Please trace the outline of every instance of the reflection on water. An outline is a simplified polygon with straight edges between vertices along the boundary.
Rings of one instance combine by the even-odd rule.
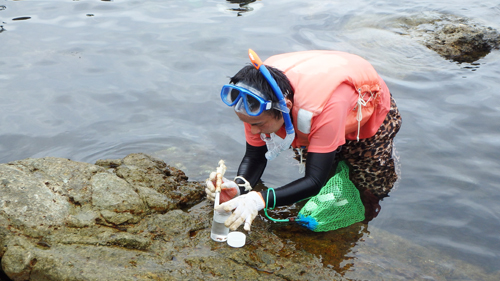
[[[324,266],[332,268],[348,280],[486,280],[497,281],[500,276],[500,272],[489,272],[480,267],[468,264],[433,249],[422,247],[391,233],[369,226],[364,222],[357,223],[348,227],[328,232],[313,232],[295,223],[272,222],[262,217],[269,225],[269,230],[285,241],[294,245],[298,250],[310,253],[319,259]],[[283,209],[275,212],[273,216],[285,217],[296,212],[295,207],[290,210]]]
[[[0,5],[0,11],[2,11],[6,9],[6,6],[4,5]],[[0,32],[1,34],[4,30],[5,32],[5,30],[2,24],[0,24]],[[3,23],[5,22],[0,22]]]
[[[339,229],[335,231],[325,232],[312,232],[296,224],[291,224],[285,225],[282,223],[275,223],[270,229],[281,238],[289,241],[293,241],[297,248],[308,252],[320,258],[322,263],[326,266],[331,267],[342,275],[351,268],[352,264],[347,261],[351,258],[352,250],[358,241],[369,234],[367,227],[364,223],[357,223],[345,228]]]
[[[320,258],[322,263],[326,266],[331,267],[343,275],[353,264],[345,261],[352,259],[352,248],[360,241],[369,234],[368,230],[368,223],[377,216],[380,211],[379,199],[373,196],[374,201],[364,200],[365,212],[365,220],[347,227],[327,232],[314,232],[293,221],[289,222],[276,222],[263,215],[259,217],[264,221],[269,224],[269,230],[285,241],[292,241],[297,248],[308,252]],[[306,200],[288,206],[284,206],[271,210],[267,210],[268,215],[275,220],[283,220],[296,218],[299,212],[307,202]],[[261,182],[254,189],[259,191],[267,188],[265,184]]]
[[[350,267],[345,265],[344,261],[347,259],[352,248],[361,237],[367,233],[366,222],[356,223],[348,227],[326,232],[314,232],[294,222],[274,222],[263,216],[259,216],[262,220],[269,224],[269,230],[285,241],[292,241],[297,248],[313,254],[321,259],[322,263],[326,266],[332,267],[338,272],[342,274]],[[305,205],[305,201],[288,206],[279,207],[273,210],[267,210],[268,214],[271,218],[282,220],[296,217],[301,208]],[[255,188],[259,190],[264,186],[260,184]]]
[[[31,17],[20,17],[16,18],[13,18],[12,21],[18,21],[31,19]]]
[[[242,13],[253,11],[253,9],[249,4],[254,2],[257,0],[225,0],[228,2],[232,4],[237,4],[240,6],[237,8],[230,8],[229,10],[238,12],[237,13],[237,16],[242,16]]]

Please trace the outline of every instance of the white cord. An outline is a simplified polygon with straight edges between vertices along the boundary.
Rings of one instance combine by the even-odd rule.
[[[358,89],[358,98],[356,108],[357,106],[357,111],[356,120],[358,121],[357,140],[358,141],[359,141],[360,129],[360,122],[361,122],[363,117],[362,114],[362,106],[364,106],[373,99],[373,93],[370,91],[371,96],[370,97],[366,102],[364,99],[364,95],[361,94],[361,89]]]
[[[242,184],[237,184],[237,185],[245,188],[245,191],[251,191],[252,189],[251,185],[250,184],[245,178],[241,176],[238,176],[234,178],[235,183],[236,181],[236,179],[240,179],[244,181],[244,183]]]
[[[300,173],[304,173],[305,171],[305,162],[303,158],[303,148],[299,147],[300,148],[294,148],[296,149],[298,154],[300,155],[299,172]]]

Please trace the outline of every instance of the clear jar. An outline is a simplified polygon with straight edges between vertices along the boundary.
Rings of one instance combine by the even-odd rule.
[[[220,213],[216,211],[214,211],[214,213],[211,231],[211,239],[212,239],[217,242],[226,242],[229,231],[229,228],[224,225],[224,222],[228,219],[231,214],[231,212],[226,212]]]

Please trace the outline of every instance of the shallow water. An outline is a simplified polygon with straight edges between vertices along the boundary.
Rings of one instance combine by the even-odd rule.
[[[397,188],[382,203],[382,212],[367,226],[394,234],[417,244],[492,272],[499,270],[500,246],[500,178],[498,174],[500,154],[500,92],[500,51],[494,51],[474,65],[452,63],[408,37],[398,34],[397,29],[406,17],[416,17],[429,12],[452,14],[471,18],[476,22],[500,30],[500,5],[495,1],[421,1],[410,3],[395,1],[334,1],[262,0],[241,6],[233,1],[91,1],[5,1],[0,1],[0,158],[2,163],[29,157],[57,156],[91,163],[104,158],[121,158],[132,152],[150,153],[185,171],[191,180],[203,180],[221,158],[226,160],[229,174],[234,174],[244,151],[243,127],[232,111],[220,102],[218,92],[227,79],[248,62],[247,49],[252,48],[264,59],[277,53],[315,49],[333,49],[355,53],[369,60],[387,82],[403,116],[403,126],[396,139],[396,146],[401,158],[402,177]],[[277,161],[270,163],[263,178],[267,186],[279,186],[300,176],[291,152],[284,152]]]

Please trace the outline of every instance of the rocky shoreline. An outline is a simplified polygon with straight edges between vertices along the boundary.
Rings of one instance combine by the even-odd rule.
[[[189,182],[183,172],[167,165],[162,161],[144,154],[132,154],[122,159],[112,160],[99,160],[95,165],[56,158],[27,159],[0,165],[0,192],[2,196],[0,203],[0,254],[3,272],[12,280],[212,280],[219,279],[258,280],[333,280],[341,278],[335,271],[323,266],[317,257],[296,250],[265,229],[265,224],[256,223],[254,229],[248,236],[248,243],[244,248],[232,249],[225,244],[212,241],[209,237],[213,207],[204,200],[204,186],[198,182]]]
[[[251,232],[247,233],[247,244],[241,248],[231,248],[225,243],[214,242],[209,238],[214,207],[204,199],[203,183],[189,181],[184,173],[149,155],[138,153],[119,159],[97,161],[96,165],[51,157],[21,160],[0,165],[0,255],[2,270],[1,280],[155,280],[383,280],[394,279],[421,280],[498,280],[500,273],[490,274],[477,267],[443,256],[436,252],[413,244],[399,237],[374,228],[368,229],[366,224],[360,223],[331,232],[315,233],[295,225],[280,225],[271,223],[261,216],[254,221]]]

